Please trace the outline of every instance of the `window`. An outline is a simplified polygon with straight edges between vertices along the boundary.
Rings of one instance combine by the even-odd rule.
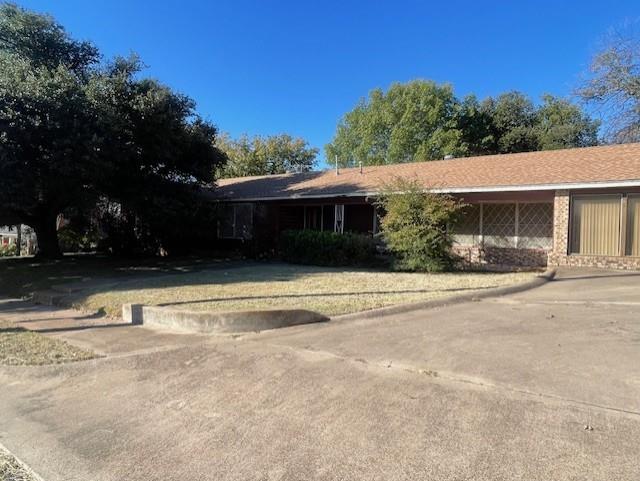
[[[374,207],[369,204],[349,204],[344,206],[344,232],[350,232],[370,234],[373,233],[374,227],[374,223],[373,219],[374,215]]]
[[[633,196],[629,196],[627,206],[627,224],[626,255],[631,256],[640,256],[640,195]]]
[[[485,245],[495,247],[515,247],[516,225],[516,204],[488,204],[483,204],[483,212],[482,231]]]
[[[305,206],[304,209],[304,229],[309,230],[322,230],[322,217],[323,213],[322,206]]]
[[[335,205],[324,205],[323,207],[322,218],[323,225],[322,231],[334,231],[335,225]]]
[[[592,196],[577,196],[573,198],[572,207],[571,230],[571,253],[587,255],[618,255],[620,247],[620,227],[621,195],[594,195]]]
[[[455,226],[453,236],[454,242],[460,245],[470,246],[479,245],[480,243],[480,214],[481,208],[480,204],[471,204],[465,208],[460,222]]]
[[[521,248],[544,249],[551,249],[553,246],[553,204],[547,203],[522,203],[518,205],[517,247]]]
[[[251,239],[253,232],[253,204],[231,204],[224,207],[223,214],[219,224],[219,236],[222,238],[237,239]]]

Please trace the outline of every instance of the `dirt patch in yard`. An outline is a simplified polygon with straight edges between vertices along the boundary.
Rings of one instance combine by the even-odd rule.
[[[471,293],[524,282],[533,278],[537,273],[530,272],[508,273],[447,273],[439,274],[403,273],[356,269],[327,268],[281,264],[263,264],[220,269],[127,282],[107,289],[84,293],[74,303],[75,307],[95,312],[102,309],[111,316],[120,316],[122,303],[134,303],[197,311],[230,311],[272,309],[307,309],[331,316],[362,311],[399,304],[444,298],[463,293]]]
[[[0,365],[39,365],[54,364],[91,359],[96,357],[95,353],[78,348],[64,341],[33,332],[6,321],[0,321]]]

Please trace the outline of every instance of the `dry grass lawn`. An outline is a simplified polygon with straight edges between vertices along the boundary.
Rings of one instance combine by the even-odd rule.
[[[13,455],[0,446],[0,481],[36,481],[36,478],[21,464],[17,461]]]
[[[0,321],[0,364],[7,365],[38,365],[53,364],[90,359],[96,357],[93,353],[78,348],[58,339],[53,338],[28,330],[5,321]]]
[[[281,264],[257,264],[224,269],[215,269],[187,274],[166,276],[150,279],[125,282],[110,290],[90,292],[77,302],[77,307],[92,310],[104,309],[109,315],[120,316],[122,303],[139,303],[149,305],[165,305],[171,309],[231,311],[272,308],[297,308],[314,310],[329,315],[338,315],[398,304],[439,298],[522,282],[531,278],[536,274],[531,272],[513,273],[454,273],[432,274],[386,272],[356,269],[327,268]]]

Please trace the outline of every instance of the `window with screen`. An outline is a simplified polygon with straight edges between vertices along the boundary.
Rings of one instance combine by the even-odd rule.
[[[492,204],[488,203],[483,205],[483,236],[485,245],[495,247],[515,247],[516,223],[516,204]]]

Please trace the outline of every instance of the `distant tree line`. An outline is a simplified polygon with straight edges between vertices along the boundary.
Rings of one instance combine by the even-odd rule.
[[[227,133],[217,138],[216,146],[228,156],[226,164],[220,166],[216,175],[221,178],[279,174],[290,172],[302,172],[312,170],[316,164],[316,160],[319,150],[309,146],[308,142],[300,138],[294,138],[287,134],[282,134],[264,137],[243,135],[236,139],[232,139]]]
[[[537,105],[528,97],[519,92],[509,92],[480,101],[473,95],[458,100],[449,84],[440,85],[428,80],[415,80],[410,82],[393,84],[386,92],[376,88],[339,122],[333,141],[325,147],[327,158],[331,163],[337,155],[339,163],[345,165],[361,162],[365,165],[374,165],[442,159],[445,155],[460,156],[483,155],[590,146],[598,144],[599,121],[594,120],[577,105],[567,100],[548,95],[543,96],[541,103]]]

